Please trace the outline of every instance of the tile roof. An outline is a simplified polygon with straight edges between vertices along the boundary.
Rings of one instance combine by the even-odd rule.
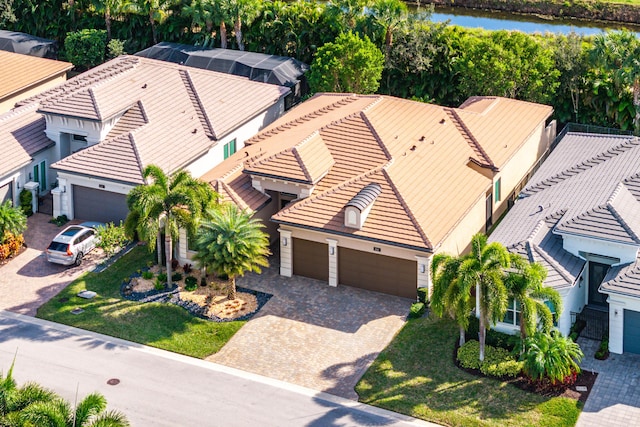
[[[549,273],[546,283],[550,286],[560,287],[573,284],[585,263],[562,248],[562,236],[567,233],[590,238],[640,246],[640,140],[629,136],[568,133],[532,178],[512,209],[490,236],[490,241],[498,241],[506,245],[510,251],[521,253],[523,245],[529,244],[531,236],[535,236],[546,245],[545,251],[550,257],[546,265]],[[626,271],[633,267],[628,265],[610,270],[609,284],[603,284],[603,288],[611,290],[618,286],[612,271]],[[567,275],[561,278],[555,273],[564,271]]]
[[[90,151],[82,150],[53,165],[55,169],[92,175],[134,183],[140,182],[141,171],[146,165],[155,164],[170,172],[185,166],[208,151],[219,139],[275,104],[290,89],[251,81],[245,78],[205,70],[191,69],[175,64],[145,58],[120,56],[28,101],[40,103],[39,112],[49,114],[59,114],[93,120],[102,120],[121,116],[105,140],[99,144],[104,146]],[[121,148],[129,155],[133,149],[136,154],[134,163],[125,160],[125,155],[117,153]],[[100,161],[96,153],[121,163],[108,164]],[[119,137],[128,133],[128,139]]]
[[[490,122],[494,132],[493,139],[505,144],[500,130],[504,123],[516,118],[522,131],[515,132],[509,123],[509,136],[526,138],[552,113],[550,107],[499,98],[490,98],[491,108],[483,107],[480,114],[467,104],[468,111],[377,95],[319,94],[295,108],[248,141],[246,147],[201,178],[216,183],[232,169],[242,166],[247,174],[285,178],[298,182],[312,182],[314,177],[320,177],[310,197],[294,203],[273,216],[274,221],[429,251],[435,250],[474,204],[482,198],[491,184],[491,180],[468,165],[470,160],[485,164],[489,161],[482,153],[483,147],[466,128],[468,121],[478,128],[478,123],[466,117],[482,114],[482,119]],[[344,227],[344,206],[370,183],[379,184],[381,191],[361,230]],[[227,198],[244,200],[259,191],[246,187]],[[313,155],[296,157],[294,150],[307,144],[319,151]],[[520,142],[509,139],[508,150],[511,156],[519,147]],[[477,98],[475,106],[483,105],[483,98]],[[523,114],[529,108],[530,115]]]
[[[33,104],[12,110],[4,114],[0,115],[0,147],[2,147],[2,156],[0,156],[0,177],[13,172],[20,167],[28,165],[35,154],[44,149],[54,145],[54,142],[47,138],[45,134],[45,119],[35,111],[37,106]]]
[[[4,98],[8,98],[19,92],[33,87],[43,82],[61,75],[73,68],[73,64],[66,62],[42,58],[0,50],[0,85],[0,101]]]

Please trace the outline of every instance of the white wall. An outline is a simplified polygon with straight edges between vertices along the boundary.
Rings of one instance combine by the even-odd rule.
[[[186,169],[195,177],[201,177],[224,160],[224,145],[236,138],[236,151],[242,149],[246,140],[252,137],[269,124],[282,115],[284,111],[284,98],[281,98],[278,102],[265,111],[244,124],[229,134],[221,138],[216,145],[211,148],[208,152],[190,164]]]
[[[563,248],[567,251],[580,258],[584,258],[579,252],[589,253],[614,258],[620,259],[620,264],[635,262],[638,250],[637,246],[621,244],[598,239],[593,239],[562,233],[563,241]]]
[[[95,144],[103,140],[119,119],[121,115],[115,117],[109,120],[102,122],[48,114],[43,114],[46,121],[46,133],[49,138],[56,142],[59,147],[60,137],[61,134],[75,134],[85,136],[89,145]],[[58,156],[60,156],[59,148],[58,149]]]

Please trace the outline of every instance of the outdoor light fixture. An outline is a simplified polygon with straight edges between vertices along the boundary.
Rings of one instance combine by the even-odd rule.
[[[420,273],[425,273],[426,269],[425,265],[424,264],[420,264]]]
[[[335,253],[335,247],[331,246],[330,245],[329,250],[330,255],[332,255],[332,257]]]
[[[287,246],[288,241],[287,237],[283,237],[282,240],[282,244],[283,246]]]

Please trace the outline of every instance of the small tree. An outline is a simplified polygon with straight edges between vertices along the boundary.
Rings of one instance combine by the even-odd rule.
[[[80,70],[85,70],[96,66],[104,62],[105,58],[107,34],[105,30],[89,29],[84,29],[79,31],[67,33],[64,44],[66,58],[76,66]]]
[[[11,201],[7,199],[4,203],[0,204],[0,243],[3,243],[7,234],[15,236],[21,235],[27,228],[27,220],[26,216],[20,208],[14,207]]]
[[[379,88],[380,81],[384,64],[384,57],[381,51],[366,37],[362,39],[354,33],[343,33],[332,43],[327,43],[319,48],[312,64],[308,78],[309,84],[312,92],[336,92],[366,94],[373,93]]]
[[[229,281],[228,299],[234,300],[236,296],[236,277],[244,275],[246,271],[260,272],[262,267],[268,266],[269,244],[268,235],[261,230],[265,226],[257,219],[251,218],[251,214],[240,210],[234,204],[228,203],[216,209],[209,209],[208,214],[209,219],[203,221],[196,243],[197,252],[195,259],[204,267],[211,267],[216,274],[227,276]]]
[[[461,264],[464,260],[464,257],[455,257],[445,254],[436,254],[432,260],[431,269],[433,288],[431,299],[431,307],[435,314],[441,317],[446,313],[457,322],[460,330],[459,345],[462,346],[465,344],[465,331],[469,324],[469,315],[471,308],[471,296],[469,287],[464,287],[465,283],[459,280],[458,273]]]
[[[525,343],[526,351],[521,357],[523,364],[523,370],[528,377],[535,381],[549,380],[552,385],[565,381],[566,378],[579,373],[580,371],[579,363],[582,359],[583,353],[578,344],[574,342],[570,338],[562,336],[558,331],[553,330],[549,334],[538,332],[532,336],[527,338]]]
[[[120,225],[116,226],[112,221],[104,226],[99,226],[97,229],[97,234],[98,240],[97,247],[101,248],[109,258],[115,253],[117,249],[123,247],[128,241],[126,231],[121,220]]]

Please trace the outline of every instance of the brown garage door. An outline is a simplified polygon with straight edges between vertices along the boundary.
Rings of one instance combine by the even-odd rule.
[[[321,280],[328,281],[328,245],[321,243],[295,238],[293,238],[293,274]]]
[[[417,286],[417,263],[413,261],[338,247],[338,261],[339,283],[342,284],[374,291],[415,299]]]
[[[128,213],[126,201],[126,195],[81,186],[73,185],[74,218],[94,221],[119,223],[120,220],[124,221]]]

